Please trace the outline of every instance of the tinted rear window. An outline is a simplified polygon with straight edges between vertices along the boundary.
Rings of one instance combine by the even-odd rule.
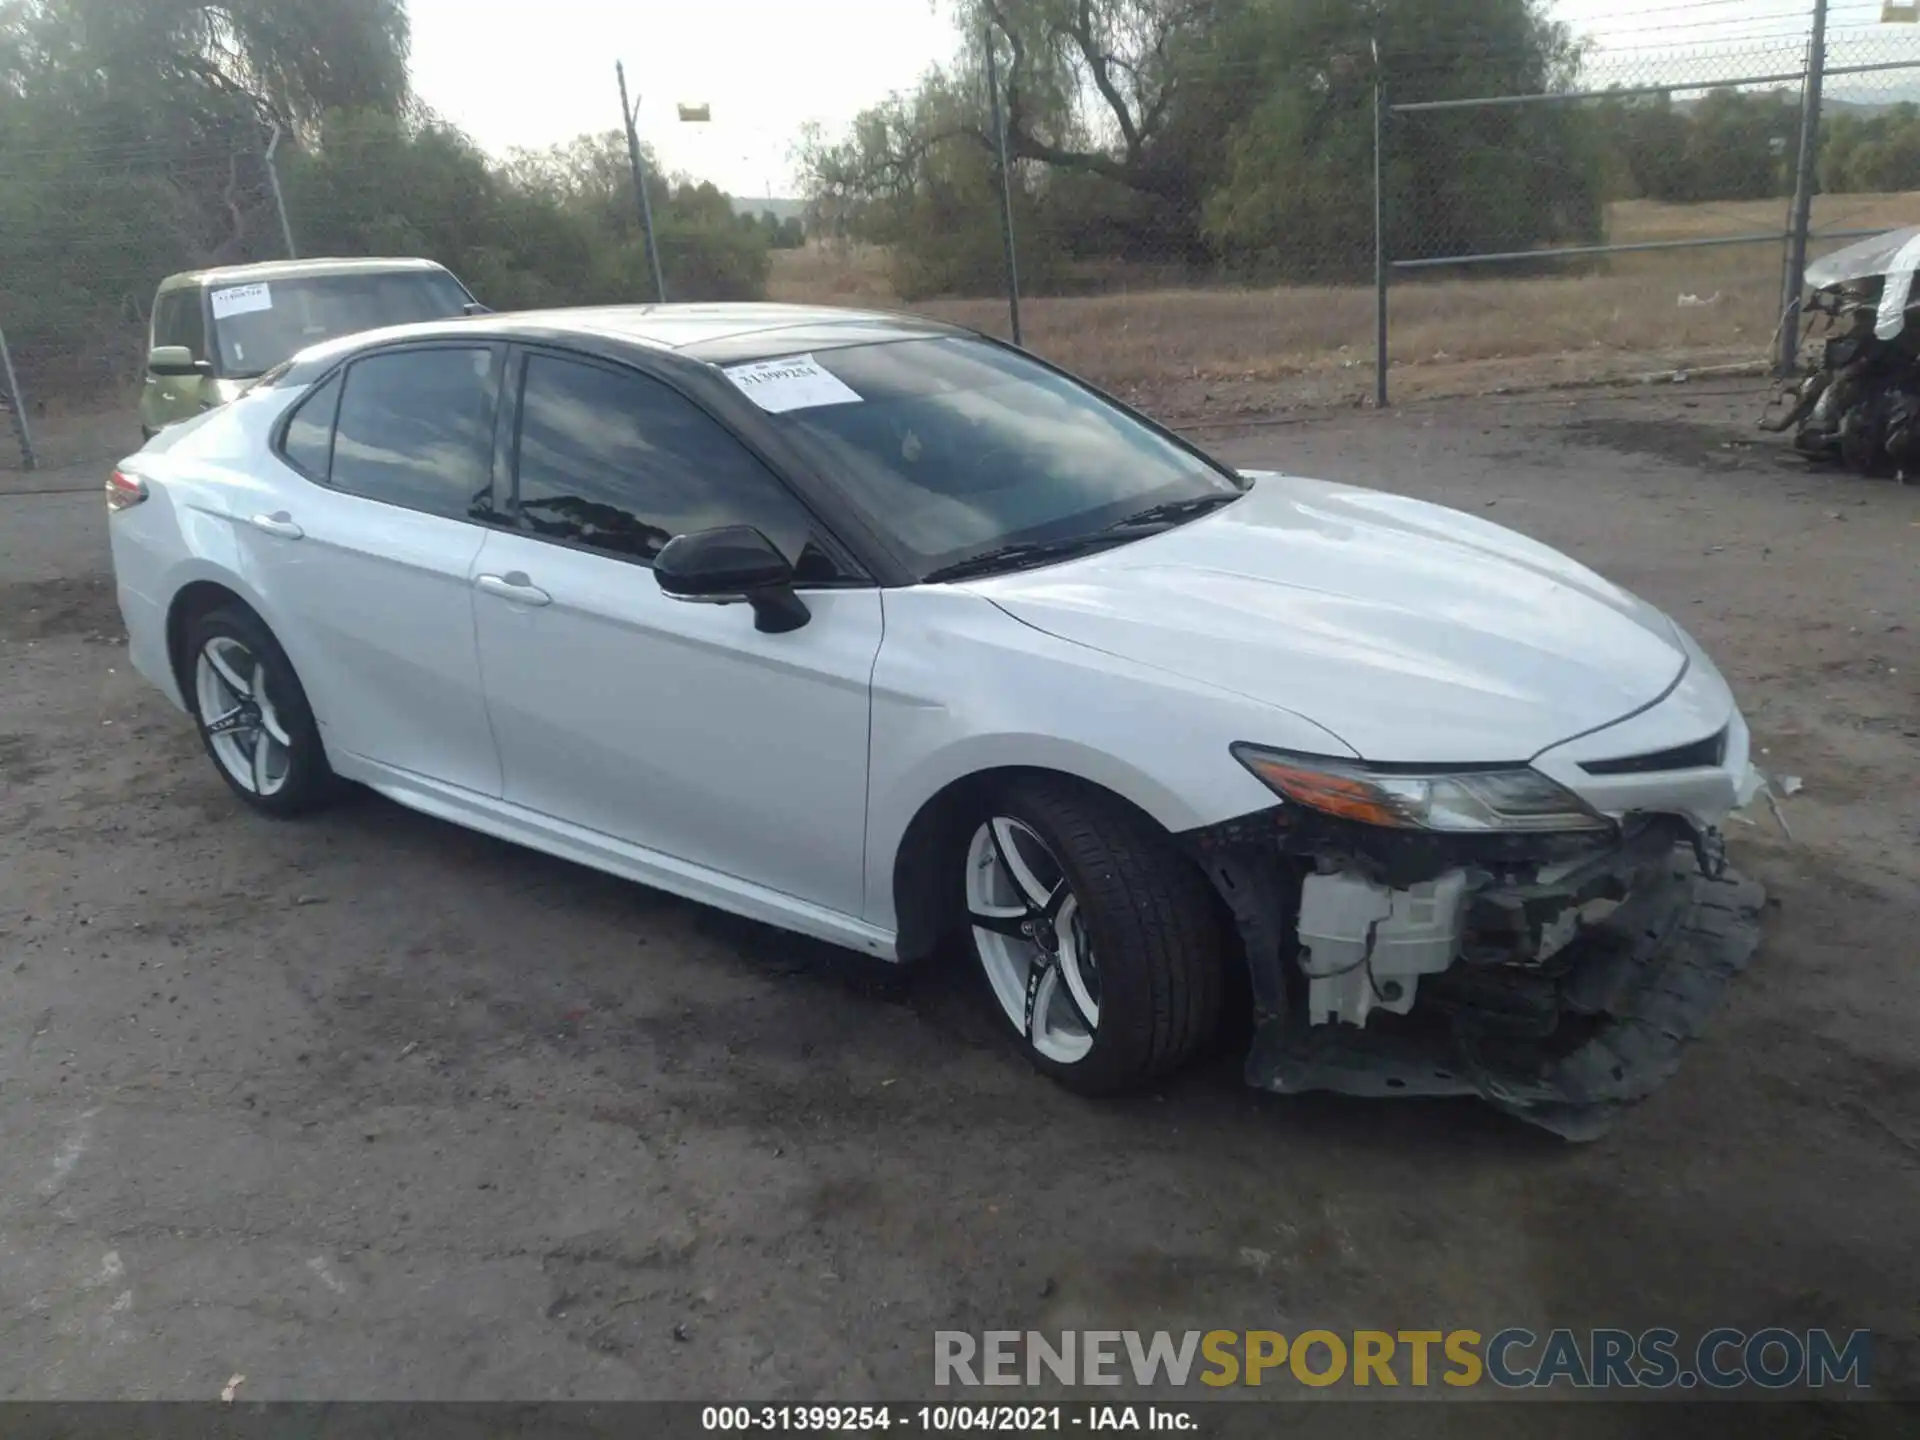
[[[283,441],[283,453],[289,461],[312,477],[324,481],[329,475],[335,418],[342,386],[342,377],[336,375],[300,403],[290,418]]]

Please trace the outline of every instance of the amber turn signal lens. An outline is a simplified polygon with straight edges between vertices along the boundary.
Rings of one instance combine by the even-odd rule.
[[[1281,795],[1309,808],[1335,816],[1367,824],[1410,829],[1416,823],[1389,802],[1378,788],[1360,779],[1297,768],[1270,758],[1248,755],[1244,763]]]

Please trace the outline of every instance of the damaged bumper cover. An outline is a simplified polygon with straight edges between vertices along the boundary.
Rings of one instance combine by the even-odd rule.
[[[1281,1093],[1328,1091],[1370,1097],[1476,1095],[1507,1112],[1573,1140],[1593,1139],[1669,1078],[1758,945],[1762,887],[1726,869],[1715,834],[1671,816],[1646,817],[1604,843],[1558,836],[1466,838],[1388,834],[1282,808],[1189,834],[1188,841],[1236,915],[1248,958],[1258,1022],[1245,1073],[1250,1085]],[[1333,890],[1391,896],[1393,905],[1366,913],[1356,960],[1328,941],[1327,896]]]

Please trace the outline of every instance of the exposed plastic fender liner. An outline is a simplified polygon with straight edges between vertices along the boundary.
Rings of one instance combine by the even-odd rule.
[[[1198,864],[1234,918],[1248,967],[1256,1021],[1265,1026],[1299,1010],[1288,998],[1304,998],[1296,960],[1298,947],[1296,926],[1301,874],[1299,864],[1282,854],[1279,842],[1287,826],[1278,806],[1182,833],[1175,837]]]
[[[1663,881],[1646,887],[1597,929],[1612,929],[1621,943],[1612,952],[1563,978],[1560,989],[1562,1012],[1588,1018],[1590,1027],[1583,1042],[1559,1054],[1542,1048],[1528,1061],[1524,1047],[1500,1044],[1457,1018],[1450,1029],[1311,1027],[1292,1015],[1261,1025],[1247,1062],[1248,1083],[1280,1094],[1322,1090],[1370,1097],[1476,1095],[1522,1120],[1578,1142],[1606,1134],[1628,1106],[1648,1096],[1676,1072],[1687,1044],[1699,1036],[1733,978],[1748,966],[1759,942],[1758,916],[1766,900],[1762,886],[1729,870],[1716,879],[1701,874],[1688,851],[1677,848],[1668,858]]]
[[[1196,859],[1235,919],[1248,966],[1256,1018],[1265,1025],[1289,1015],[1289,977],[1297,973],[1295,963],[1299,878],[1273,852],[1242,847],[1196,852]]]

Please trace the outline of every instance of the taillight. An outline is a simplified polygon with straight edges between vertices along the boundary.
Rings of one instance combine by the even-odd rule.
[[[149,493],[143,480],[116,470],[110,476],[105,486],[108,508],[113,511],[125,510],[146,500]]]

